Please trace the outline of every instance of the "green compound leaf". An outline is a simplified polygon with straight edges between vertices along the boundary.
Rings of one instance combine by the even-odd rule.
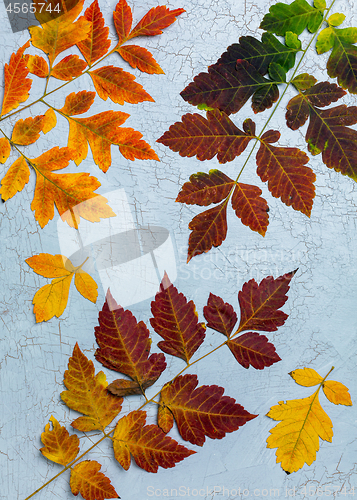
[[[301,42],[296,34],[290,31],[288,31],[285,36],[285,42],[287,46],[296,50],[299,51],[301,50]]]
[[[332,37],[329,33],[324,35],[323,34],[326,30],[332,30],[334,38],[333,43],[333,49],[327,64],[327,69],[328,75],[332,78],[337,78],[339,85],[343,88],[354,94],[357,93],[357,47],[353,44],[357,42],[357,28],[348,28],[342,29],[328,28],[319,35],[318,44],[320,39],[319,50],[323,44],[320,37],[322,35],[324,40],[328,36]],[[320,52],[321,54],[324,50]]]
[[[314,2],[314,6],[316,9],[325,10],[327,6],[326,4],[326,0],[315,0]]]
[[[312,33],[316,32],[320,25],[323,19],[323,15],[319,9],[311,6],[306,0],[295,0],[289,5],[278,3],[271,6],[268,14],[265,15],[261,24],[260,28],[280,36],[284,36],[289,31],[299,35],[307,28]]]
[[[286,81],[286,74],[283,67],[280,65],[274,62],[272,62],[269,66],[269,74],[270,78],[274,81],[280,81],[281,83],[285,83]]]
[[[335,40],[335,36],[333,28],[329,27],[320,32],[317,38],[316,47],[317,52],[318,54],[322,54],[328,51],[334,46]]]

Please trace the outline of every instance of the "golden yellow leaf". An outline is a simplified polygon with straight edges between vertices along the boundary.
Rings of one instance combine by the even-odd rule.
[[[56,114],[52,108],[49,108],[45,113],[44,117],[45,117],[43,128],[42,130],[44,134],[46,134],[56,126],[57,122]]]
[[[123,399],[112,395],[107,390],[107,382],[105,374],[101,371],[95,375],[93,362],[89,360],[81,351],[77,343],[76,343],[66,371],[64,375],[64,383],[68,390],[61,392],[61,398],[68,407],[85,415],[76,419],[71,425],[75,428],[84,432],[99,429],[103,431],[120,412]]]
[[[40,288],[36,293],[33,299],[34,309],[34,313],[36,316],[36,322],[46,321],[52,318],[53,316],[60,317],[64,311],[67,305],[70,286],[73,274],[69,274],[68,276],[53,279],[51,283]]]
[[[72,492],[76,497],[79,492],[85,500],[101,500],[115,498],[120,498],[116,492],[109,479],[104,474],[100,472],[101,466],[97,461],[89,460],[77,464],[71,469],[70,486]]]
[[[20,145],[28,145],[32,144],[37,141],[43,128],[45,121],[44,115],[40,115],[33,118],[29,117],[24,120],[20,119],[16,122],[13,130],[11,139],[13,143]]]
[[[54,429],[50,430],[50,423],[46,424],[45,430],[41,435],[41,441],[45,446],[39,450],[43,455],[50,460],[65,466],[77,457],[79,450],[79,438],[75,435],[70,435],[64,426],[61,426],[55,418],[51,415],[50,420]]]
[[[29,72],[41,78],[45,78],[48,76],[49,72],[49,68],[47,63],[43,57],[36,55],[27,55],[23,58],[25,59],[26,65],[29,70]]]
[[[96,283],[92,277],[87,273],[80,270],[75,274],[75,285],[78,291],[82,296],[95,303],[98,295],[98,290],[97,292],[98,287]]]
[[[21,156],[11,165],[1,182],[1,186],[0,193],[3,200],[5,201],[13,197],[16,193],[21,191],[28,182],[29,181],[30,171],[29,167],[25,159]]]
[[[298,384],[308,386],[320,384],[318,388],[310,397],[294,400],[290,400],[285,403],[282,401],[271,408],[267,416],[280,422],[270,431],[271,435],[267,439],[267,448],[277,448],[276,455],[276,462],[281,463],[281,467],[288,473],[294,472],[302,468],[304,464],[311,465],[316,459],[316,453],[319,449],[319,438],[332,443],[333,432],[331,420],[320,404],[318,396],[321,386],[330,401],[336,404],[352,405],[347,388],[338,382],[326,381],[333,367],[324,379],[313,369],[304,368],[294,371],[290,374]],[[327,395],[325,390],[327,386]]]
[[[6,162],[11,152],[11,147],[9,142],[7,138],[3,137],[4,138],[0,138],[0,163],[2,163],[2,164]]]
[[[308,387],[313,386],[320,384],[323,380],[323,379],[314,369],[308,368],[302,368],[304,369],[299,369],[295,370],[290,373],[291,377],[295,380],[296,383],[302,386]]]
[[[340,383],[335,381],[325,381],[323,384],[323,390],[325,395],[329,400],[331,402],[337,405],[340,404],[348,406],[352,406],[352,401],[347,387]]]

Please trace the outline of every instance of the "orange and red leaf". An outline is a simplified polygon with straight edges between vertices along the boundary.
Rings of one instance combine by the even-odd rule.
[[[129,63],[131,67],[136,68],[143,72],[150,74],[164,74],[164,72],[148,50],[142,47],[135,45],[127,45],[118,48],[117,51],[123,58],[127,62]]]
[[[25,55],[24,58],[26,62],[26,65],[30,73],[31,73],[41,78],[45,78],[47,77],[49,73],[49,69],[47,61],[42,57],[37,55]]]
[[[12,134],[11,141],[16,144],[21,145],[28,145],[32,144],[38,140],[45,124],[45,115],[40,115],[33,118],[29,117],[24,120],[20,119],[16,122]]]
[[[98,462],[92,460],[83,461],[77,464],[71,469],[70,484],[71,492],[76,496],[80,493],[84,500],[102,500],[115,498],[119,498],[119,497],[109,479],[104,474],[100,472],[101,466]]]
[[[269,218],[268,214],[269,208],[265,199],[261,197],[262,191],[257,186],[240,183],[237,183],[232,198],[232,206],[236,214],[241,220],[243,224],[247,226],[252,230],[257,232],[264,237],[269,223]]]
[[[256,369],[261,370],[281,360],[277,353],[273,344],[269,343],[267,337],[254,332],[248,332],[227,342],[227,344],[237,361],[245,368],[252,366]]]
[[[119,45],[123,44],[128,38],[131,29],[132,23],[132,12],[130,7],[125,0],[119,0],[113,13],[113,17],[114,23],[116,30],[119,39],[118,44]]]
[[[179,202],[189,204],[196,204],[202,206],[207,206],[213,203],[219,203],[227,197],[234,186],[235,182],[221,171],[212,168],[207,175],[207,173],[199,172],[190,176],[190,181],[185,183],[178,195],[176,201]]]
[[[74,434],[70,435],[64,426],[61,426],[57,420],[52,415],[49,420],[52,424],[52,430],[50,430],[50,423],[46,424],[45,430],[41,435],[41,440],[44,445],[40,450],[45,457],[54,462],[65,466],[76,458],[79,452],[79,438]]]
[[[59,111],[67,115],[71,116],[75,115],[82,114],[89,110],[94,101],[96,93],[84,90],[77,93],[73,92],[66,97],[65,103],[63,107]]]
[[[51,72],[51,76],[64,81],[69,81],[73,78],[80,76],[84,70],[87,66],[87,64],[84,60],[79,58],[78,55],[69,55],[64,58],[58,63],[54,66]]]
[[[76,44],[89,65],[91,65],[107,53],[111,44],[109,37],[108,39],[109,32],[109,28],[104,25],[104,19],[97,0],[95,0],[86,10],[84,14],[84,18],[91,23],[91,28],[86,38]]]
[[[0,137],[0,163],[5,163],[9,157],[11,152],[11,146],[9,141],[6,137],[2,137],[1,139]]]
[[[185,10],[181,8],[172,10],[169,9],[165,6],[160,6],[150,9],[149,11],[139,22],[133,29],[130,34],[129,39],[139,36],[155,36],[163,33],[162,30],[173,24],[178,16],[185,12]]]
[[[229,338],[237,321],[237,315],[233,308],[230,304],[224,302],[220,297],[210,293],[208,301],[206,305],[203,310],[204,316],[207,322],[207,327],[214,329],[219,332],[225,335]]]

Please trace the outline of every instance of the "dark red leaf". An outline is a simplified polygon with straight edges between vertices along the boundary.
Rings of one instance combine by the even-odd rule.
[[[236,214],[241,220],[243,224],[250,227],[254,231],[256,231],[264,237],[269,223],[269,218],[268,213],[269,209],[266,200],[260,196],[262,193],[261,189],[255,186],[239,183],[237,183],[232,198],[232,206],[236,213]]]
[[[131,29],[132,23],[132,12],[130,7],[125,0],[119,0],[113,13],[114,24],[119,38],[118,46],[125,42],[128,38]]]
[[[237,321],[237,316],[233,308],[230,304],[224,302],[220,297],[210,293],[210,295],[207,304],[203,310],[205,319],[207,320],[207,327],[214,329],[228,337],[230,336]]]
[[[248,332],[236,338],[227,341],[227,344],[237,361],[245,368],[253,367],[260,370],[273,364],[281,360],[281,359],[277,354],[274,345],[268,342],[268,338],[255,332]]]
[[[235,182],[219,170],[213,169],[215,170],[210,170],[208,174],[201,172],[199,172],[190,176],[190,181],[184,184],[176,200],[178,202],[189,204],[196,204],[202,206],[207,206],[213,203],[219,203],[227,197],[235,184]]]

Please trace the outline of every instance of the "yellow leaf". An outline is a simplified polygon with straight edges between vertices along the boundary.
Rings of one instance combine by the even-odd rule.
[[[45,117],[43,128],[43,133],[46,134],[56,126],[57,122],[56,114],[52,108],[49,108],[44,115]]]
[[[11,139],[13,143],[20,145],[28,145],[32,144],[37,141],[39,137],[44,125],[45,119],[44,115],[39,115],[34,118],[30,117],[26,118],[25,120],[19,119],[16,123],[14,127]]]
[[[66,257],[59,254],[53,255],[45,253],[42,253],[27,259],[26,262],[34,271],[36,273],[44,277],[49,278],[55,278],[60,277],[67,276],[73,272],[74,268],[71,263]],[[72,270],[69,266],[69,263],[72,267]]]
[[[323,379],[314,369],[308,368],[299,369],[295,370],[290,373],[291,377],[294,379],[296,383],[302,386],[309,387],[317,385],[321,383]]]
[[[101,500],[113,498],[119,498],[119,497],[109,479],[104,474],[100,472],[101,466],[98,462],[92,460],[90,461],[84,461],[77,464],[71,469],[70,486],[72,492],[76,497],[79,492],[85,500]]]
[[[3,137],[5,138],[0,138],[0,163],[2,163],[2,164],[6,162],[11,152],[11,147],[9,142],[7,138]]]
[[[105,374],[101,371],[96,375],[95,374],[93,362],[89,360],[81,351],[77,343],[76,343],[66,371],[64,375],[64,383],[68,390],[61,392],[61,398],[68,407],[85,415],[76,419],[71,425],[75,428],[84,432],[99,429],[103,431],[120,412],[123,399],[112,395],[107,390],[107,382]]]
[[[46,424],[45,430],[41,435],[41,441],[45,446],[40,450],[44,456],[50,460],[65,466],[77,457],[79,450],[79,438],[75,435],[70,435],[64,426],[61,426],[55,418],[51,415],[50,420],[54,429],[50,430],[50,423]]]
[[[31,73],[41,78],[44,78],[48,76],[49,70],[47,62],[41,56],[35,55],[27,55],[24,57],[26,64],[26,65],[30,72]]]
[[[20,157],[11,165],[1,182],[1,186],[0,193],[3,200],[5,201],[13,197],[16,193],[21,191],[28,182],[29,181],[30,171],[26,161],[23,157]]]
[[[337,405],[340,404],[348,406],[352,406],[351,398],[347,387],[340,383],[335,381],[325,381],[323,384],[323,390],[325,395],[329,400],[331,402]]]
[[[70,286],[73,274],[67,276],[53,279],[51,283],[40,288],[36,293],[33,299],[34,309],[34,313],[36,316],[36,322],[46,321],[52,318],[53,316],[60,317],[66,308]]]
[[[75,278],[75,285],[78,291],[82,296],[95,303],[98,295],[98,290],[97,292],[98,287],[96,283],[92,277],[88,274],[80,270],[76,273]]]

